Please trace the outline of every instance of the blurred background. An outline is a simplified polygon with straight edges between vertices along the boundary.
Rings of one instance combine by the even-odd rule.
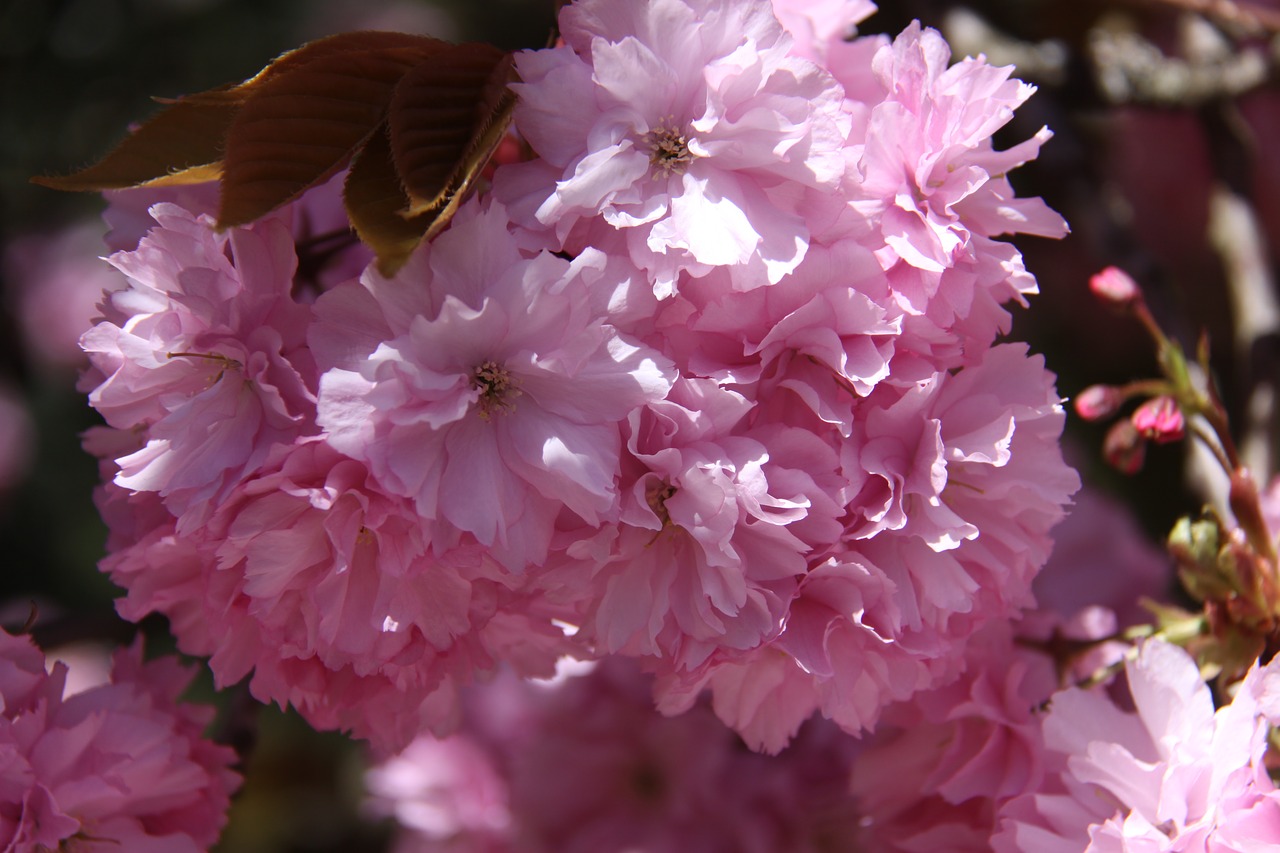
[[[943,30],[957,55],[982,53],[1040,87],[996,141],[1007,148],[1047,124],[1056,135],[1036,160],[1012,176],[1021,196],[1041,195],[1071,222],[1072,234],[1061,242],[1025,238],[1018,243],[1042,288],[1030,311],[1015,310],[1014,339],[1028,340],[1059,376],[1059,391],[1068,398],[1097,382],[1119,383],[1156,374],[1151,344],[1136,324],[1100,311],[1088,296],[1087,277],[1108,264],[1118,264],[1139,279],[1160,322],[1191,350],[1203,330],[1212,342],[1215,372],[1238,433],[1258,473],[1276,471],[1275,399],[1280,377],[1274,260],[1280,254],[1280,0],[1211,3],[1206,0],[888,0],[862,31],[897,33],[914,18]],[[246,78],[280,53],[314,38],[350,29],[396,29],[459,41],[484,40],[508,49],[542,46],[550,29],[554,0],[362,0],[0,0],[0,555],[0,620],[14,630],[37,608],[43,645],[125,642],[135,630],[112,615],[113,587],[96,569],[105,536],[91,500],[97,467],[79,448],[79,434],[97,421],[74,384],[82,363],[74,342],[90,322],[102,287],[118,286],[115,272],[100,262],[103,202],[95,196],[58,193],[28,184],[30,175],[67,173],[100,157],[155,108],[151,96],[171,97]],[[391,828],[362,818],[361,748],[338,736],[316,734],[290,715],[257,708],[234,689],[221,696],[224,735],[245,749],[247,780],[220,850],[255,852],[384,850]],[[1140,474],[1123,478],[1100,462],[1105,427],[1071,419],[1067,451],[1088,484],[1128,502],[1153,540],[1160,541],[1177,515],[1193,511],[1220,487],[1180,445],[1152,449]],[[152,651],[167,650],[163,621],[145,626]]]

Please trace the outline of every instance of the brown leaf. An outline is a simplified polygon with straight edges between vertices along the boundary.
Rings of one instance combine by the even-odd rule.
[[[346,54],[379,54],[399,56],[412,62],[421,56],[454,46],[449,42],[424,36],[388,31],[357,31],[338,34],[313,41],[279,56],[255,75],[237,85],[221,87],[187,97],[204,102],[244,102],[253,92],[272,80],[310,64]]]
[[[384,51],[340,51],[323,55],[254,86],[227,133],[219,224],[226,228],[251,222],[337,172],[382,121],[396,83],[412,67],[438,51],[438,41],[425,39],[419,47]]]
[[[485,101],[486,90],[499,65],[505,73],[506,53],[488,44],[462,44],[441,53],[414,68],[398,84],[392,98],[389,115],[393,159],[411,199],[411,214],[417,214],[443,206],[448,200],[459,164],[471,149],[475,136],[489,118],[494,104]]]
[[[242,104],[268,84],[305,67],[357,55],[376,53],[407,69],[428,54],[452,47],[450,43],[428,37],[392,32],[352,32],[320,39],[283,54],[254,76],[239,84],[228,84],[177,99],[156,99],[167,106],[143,124],[98,163],[67,176],[40,176],[32,179],[34,183],[60,190],[100,190],[149,185],[168,185],[205,182],[221,177],[225,141]]]
[[[216,179],[219,175],[223,139],[239,108],[235,104],[200,103],[181,98],[142,124],[99,162],[67,176],[44,176],[32,178],[34,183],[55,189],[78,191],[114,189],[146,185],[169,185],[201,182]]]
[[[343,195],[348,216],[360,239],[375,251],[379,271],[387,276],[394,275],[421,241],[431,217],[408,218],[401,214],[410,203],[392,159],[388,127],[384,121],[372,134],[354,159],[345,181]]]
[[[433,221],[424,235],[424,239],[432,239],[446,226],[500,145],[512,120],[516,97],[508,85],[511,79],[513,65],[510,56],[499,66],[486,89],[484,101],[490,105],[487,115],[478,127],[466,151],[457,163],[440,196],[440,206]]]

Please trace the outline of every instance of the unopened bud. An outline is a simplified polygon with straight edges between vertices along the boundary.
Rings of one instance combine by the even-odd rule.
[[[1148,400],[1135,410],[1131,418],[1134,427],[1142,437],[1160,443],[1168,443],[1182,439],[1185,433],[1185,420],[1177,403],[1172,397],[1161,395]]]
[[[1124,474],[1134,474],[1141,470],[1145,456],[1145,441],[1129,419],[1124,419],[1116,422],[1108,432],[1103,442],[1103,453],[1107,463]]]
[[[1117,307],[1124,308],[1140,300],[1142,296],[1139,286],[1133,278],[1117,267],[1110,266],[1090,277],[1090,289],[1100,300]]]
[[[1093,385],[1083,390],[1075,399],[1074,406],[1078,415],[1086,421],[1096,421],[1111,416],[1117,411],[1124,399],[1123,393],[1117,387],[1104,385]]]

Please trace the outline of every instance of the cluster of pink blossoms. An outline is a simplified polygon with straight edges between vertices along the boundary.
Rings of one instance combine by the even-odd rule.
[[[550,676],[559,657],[630,656],[654,676],[655,703],[667,713],[688,709],[708,689],[715,713],[756,749],[778,752],[815,710],[853,734],[872,728],[885,707],[957,678],[971,637],[1032,605],[1031,586],[1078,480],[1057,446],[1065,417],[1050,373],[1023,345],[994,343],[1011,319],[1004,306],[1036,290],[1006,234],[1064,235],[1066,224],[1038,199],[1016,199],[1006,173],[1035,156],[1048,131],[1002,152],[990,140],[1033,89],[979,58],[953,63],[941,35],[914,24],[898,37],[843,38],[873,5],[780,3],[757,0],[578,0],[561,11],[562,47],[519,53],[515,130],[536,156],[507,166],[392,278],[356,269],[349,252],[317,275],[312,249],[328,186],[249,226],[219,232],[199,203],[152,205],[150,231],[109,260],[130,282],[106,298],[103,320],[82,339],[92,365],[84,385],[108,425],[90,440],[108,480],[99,498],[113,533],[104,569],[127,590],[122,614],[165,613],[184,652],[208,656],[219,685],[248,677],[256,698],[292,705],[317,727],[346,729],[387,751],[458,724],[460,688],[507,667],[522,677]]]
[[[192,675],[171,658],[142,663],[140,645],[115,653],[110,681],[71,695],[64,695],[69,669],[59,662],[47,673],[44,655],[27,639],[0,633],[0,849],[17,853],[70,850],[92,853],[127,850],[142,853],[198,853],[209,848],[217,839],[225,822],[230,795],[239,786],[239,776],[229,768],[236,758],[233,750],[205,741],[200,735],[212,716],[212,709],[176,703]]]
[[[810,720],[780,755],[750,754],[713,722],[705,700],[674,719],[652,713],[641,679],[609,660],[583,675],[581,664],[547,684],[503,679],[467,694],[463,731],[441,741],[426,734],[367,774],[372,811],[394,816],[402,828],[397,853],[539,853],[551,850],[782,850],[806,853],[835,849],[901,853],[1060,853],[1142,851],[1241,853],[1270,849],[1280,837],[1280,793],[1266,773],[1266,731],[1280,720],[1280,663],[1254,667],[1232,700],[1215,712],[1207,687],[1187,653],[1153,638],[1135,650],[1111,639],[1137,615],[1131,605],[1140,596],[1163,596],[1169,560],[1145,540],[1123,507],[1085,491],[1076,510],[1055,533],[1059,548],[1034,585],[1047,607],[1026,613],[1018,623],[989,621],[968,643],[963,675],[887,708],[874,733],[855,740],[823,720]],[[1103,666],[1119,664],[1127,651],[1126,678],[1093,687],[1060,689],[1062,680],[1083,682]],[[1064,642],[1080,642],[1083,652],[1064,672],[1046,652]]]

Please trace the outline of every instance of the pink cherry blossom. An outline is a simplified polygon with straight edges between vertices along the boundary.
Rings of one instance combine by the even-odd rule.
[[[71,849],[89,851],[127,850],[145,853],[199,853],[214,844],[225,822],[230,797],[240,779],[229,767],[237,758],[232,750],[205,741],[200,734],[211,718],[211,709],[176,702],[192,675],[171,658],[142,663],[140,643],[115,655],[110,682],[65,697],[66,665],[57,662],[46,675],[44,655],[29,641],[0,631],[0,770],[0,844],[13,853]]]
[[[1103,694],[1072,688],[1056,693],[1043,724],[1044,742],[1053,766],[1044,786],[1008,803],[1001,811],[1001,829],[992,842],[997,851],[1093,852],[1139,850],[1232,852],[1263,849],[1280,844],[1280,796],[1263,763],[1268,725],[1259,705],[1263,682],[1272,667],[1253,666],[1233,700],[1215,712],[1213,700],[1193,660],[1185,651],[1159,640],[1148,640],[1125,669],[1135,711],[1124,711]]]
[[[1057,445],[1065,416],[1040,359],[1027,358],[1024,346],[1003,345],[986,352],[981,363],[954,374],[940,374],[905,391],[878,390],[865,401],[855,437],[845,445],[844,471],[851,483],[845,518],[845,540],[811,561],[788,608],[785,627],[773,643],[748,655],[716,655],[663,686],[663,706],[672,711],[687,706],[702,686],[729,691],[738,699],[714,703],[731,724],[748,724],[751,744],[773,750],[784,744],[806,709],[816,707],[851,733],[872,728],[884,707],[954,678],[962,668],[965,642],[984,625],[1013,617],[1033,604],[1029,586],[1050,550],[1049,530],[1063,516],[1063,505],[1080,481],[1064,463]],[[745,693],[742,686],[757,665],[766,667],[768,683],[789,683],[789,690]],[[777,672],[779,651],[791,657],[795,672]]]
[[[627,242],[633,262],[657,275],[659,292],[669,293],[680,269],[700,274],[720,265],[751,266],[771,283],[794,268],[805,253],[809,237],[803,220],[790,206],[783,185],[832,189],[845,169],[841,150],[848,127],[838,86],[813,63],[787,54],[791,43],[765,0],[725,4],[708,0],[650,0],[629,4],[583,0],[565,7],[560,16],[565,47],[520,54],[516,126],[542,159],[536,169],[549,183],[535,217],[564,236],[580,218],[600,216],[612,227],[632,231]]]
[[[900,260],[920,270],[941,274],[966,248],[972,235],[991,237],[1006,233],[1029,233],[1061,237],[1067,229],[1063,220],[1039,199],[1015,199],[1005,174],[1033,157],[1050,135],[1047,130],[1003,153],[993,150],[990,137],[1034,91],[1034,87],[1010,77],[1012,69],[991,67],[982,59],[965,59],[948,67],[951,52],[939,33],[914,23],[875,55],[871,67],[888,93],[884,102],[872,107],[854,196],[881,203],[880,230],[885,244],[886,268]]]
[[[556,658],[570,647],[553,620],[562,612],[521,590],[519,581],[494,564],[472,540],[440,557],[431,555],[425,529],[409,501],[381,493],[362,464],[343,457],[318,438],[275,453],[261,472],[237,486],[200,531],[174,537],[171,527],[160,527],[110,557],[103,566],[129,592],[120,610],[134,620],[154,610],[165,614],[184,652],[208,656],[218,685],[230,685],[251,674],[250,691],[261,701],[293,706],[318,729],[346,729],[384,751],[400,748],[425,727],[444,733],[457,723],[456,687],[492,671],[497,660],[508,661],[526,675],[550,674]]]
[[[592,251],[570,263],[545,252],[527,259],[509,235],[502,207],[496,206],[458,222],[393,283],[366,277],[364,288],[332,291],[318,305],[322,320],[312,335],[312,346],[323,355],[342,345],[353,316],[365,315],[384,340],[352,344],[322,378],[318,418],[332,447],[367,463],[385,489],[413,500],[419,514],[430,523],[437,550],[451,546],[469,533],[511,569],[543,561],[557,516],[565,508],[592,526],[617,516],[617,476],[622,424],[629,412],[648,400],[661,399],[670,387],[670,369],[660,354],[623,338],[595,311],[582,271],[604,259]]]
[[[621,524],[569,549],[569,555],[585,558],[550,574],[551,583],[592,593],[584,603],[586,638],[594,638],[604,651],[660,657],[664,665],[685,668],[698,665],[715,649],[749,650],[776,636],[795,585],[795,578],[804,572],[806,545],[789,527],[806,517],[810,502],[801,489],[814,483],[789,475],[783,458],[773,462],[767,444],[749,434],[735,434],[735,428],[750,409],[749,401],[706,380],[681,380],[667,399],[635,412],[630,419]],[[771,437],[784,448],[786,436]]]
[[[314,430],[314,367],[304,345],[309,309],[290,299],[295,259],[291,236],[283,224],[270,218],[248,227],[218,234],[211,219],[196,217],[174,205],[158,204],[150,210],[157,224],[135,251],[114,254],[110,261],[130,278],[130,288],[110,294],[103,306],[106,318],[81,338],[93,368],[84,380],[90,388],[90,402],[114,428],[145,428],[147,441],[138,451],[118,458],[115,483],[130,490],[158,492],[183,527],[198,525],[237,481],[260,466],[271,449]]]
[[[795,55],[811,59],[822,65],[830,49],[855,34],[857,25],[877,11],[872,0],[773,0],[772,4],[775,15],[794,40],[791,52]]]

